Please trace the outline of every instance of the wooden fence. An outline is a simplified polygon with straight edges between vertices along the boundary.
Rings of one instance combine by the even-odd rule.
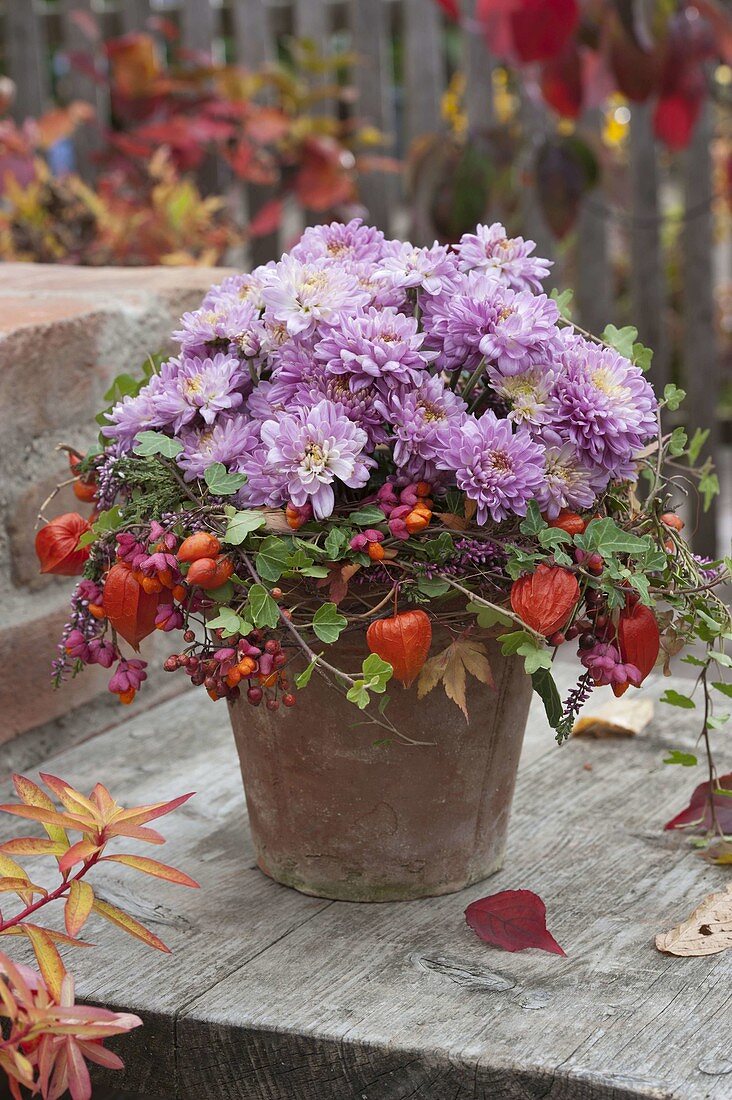
[[[92,49],[79,24],[79,11],[93,12],[105,37],[143,28],[152,13],[177,22],[184,45],[252,68],[277,55],[279,44],[287,34],[311,39],[324,54],[337,45],[349,45],[360,56],[352,77],[359,94],[358,113],[394,139],[394,149],[403,153],[416,138],[441,130],[440,105],[451,66],[459,65],[466,77],[464,101],[470,140],[478,144],[494,116],[494,85],[492,62],[473,19],[475,0],[462,0],[462,28],[447,35],[439,5],[429,0],[4,0],[3,68],[17,84],[16,115],[39,114],[51,102],[53,73],[62,71],[65,52]],[[712,173],[713,112],[709,109],[698,126],[692,146],[674,166],[674,185],[682,199],[680,246],[684,288],[681,301],[682,336],[674,342],[682,357],[673,354],[662,240],[662,196],[669,185],[666,166],[653,138],[649,108],[633,106],[630,127],[628,201],[620,211],[599,188],[584,199],[573,248],[560,254],[553,278],[560,285],[571,273],[581,322],[592,331],[633,319],[641,340],[655,348],[652,381],[660,388],[673,377],[687,388],[686,416],[689,426],[709,425],[712,451],[719,451],[720,431],[716,417],[721,369],[714,323]],[[420,230],[411,224],[399,177],[373,173],[360,177],[360,195],[371,221],[392,233]],[[523,233],[537,240],[539,253],[553,255],[556,251],[529,179],[521,194]],[[619,237],[630,254],[630,294],[619,303],[611,252]],[[65,79],[74,96],[92,101],[103,118],[107,109],[98,87],[80,71],[67,71]],[[713,554],[718,536],[715,509],[694,519],[697,548]],[[528,99],[522,106],[522,121],[540,133],[552,127],[544,109]],[[276,234],[258,242],[252,258],[259,262],[279,253],[283,243]],[[267,196],[249,189],[250,214]],[[78,149],[82,167],[93,148]],[[588,117],[582,124],[591,129],[598,121]]]

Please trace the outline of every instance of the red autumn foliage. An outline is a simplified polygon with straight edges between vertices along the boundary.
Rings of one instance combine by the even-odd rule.
[[[105,613],[112,627],[134,648],[138,650],[140,642],[155,630],[155,619],[159,602],[159,594],[146,592],[133,576],[129,567],[122,563],[115,563],[105,578],[103,599]]]
[[[655,616],[649,608],[638,603],[621,611],[618,624],[618,642],[623,662],[631,664],[638,668],[645,680],[656,664],[660,648],[660,632]],[[613,684],[613,692],[617,697],[622,696],[629,686],[627,682],[621,685]]]
[[[561,629],[566,623],[579,598],[579,587],[576,576],[565,568],[540,564],[534,573],[521,577],[513,583],[510,596],[511,608],[527,625],[540,634],[548,636]]]
[[[687,807],[665,824],[664,829],[669,830],[690,827],[699,832],[706,831],[713,827],[710,799],[709,781],[705,781],[694,789]],[[732,834],[732,772],[719,777],[712,791],[720,790],[728,793],[713,793],[712,798],[718,823],[725,834]]]
[[[466,920],[470,928],[484,941],[508,951],[514,952],[534,948],[566,957],[565,952],[546,928],[546,906],[539,896],[529,890],[507,890],[480,899],[470,904],[465,911]]]
[[[543,64],[541,76],[541,89],[544,100],[563,117],[575,119],[579,117],[583,104],[582,66],[579,51],[575,45],[571,45],[560,56],[551,58]]]
[[[90,529],[87,521],[79,513],[68,513],[55,518],[38,531],[35,540],[35,550],[41,565],[41,572],[67,576],[75,576],[80,575],[89,556],[89,548],[77,549],[79,538]]]
[[[394,672],[394,677],[406,686],[412,683],[424,665],[428,655],[432,638],[432,630],[430,620],[426,613],[420,610],[409,610],[398,614],[390,618],[380,619],[370,624],[366,636],[368,649],[392,665]]]
[[[578,25],[580,12],[577,0],[519,0],[510,15],[510,24],[515,50],[521,62],[543,61],[557,56],[569,41]]]

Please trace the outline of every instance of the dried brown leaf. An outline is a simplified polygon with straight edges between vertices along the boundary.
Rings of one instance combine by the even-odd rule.
[[[657,949],[662,952],[679,956],[702,956],[714,954],[732,947],[732,883],[724,891],[707,895],[699,906],[691,914],[689,918],[667,932],[657,934],[655,942]]]
[[[463,636],[458,638],[436,656],[428,660],[423,667],[418,682],[418,698],[422,698],[441,682],[447,695],[462,710],[467,722],[468,716],[466,697],[466,671],[491,688],[495,688],[492,672],[484,646],[481,642]]]

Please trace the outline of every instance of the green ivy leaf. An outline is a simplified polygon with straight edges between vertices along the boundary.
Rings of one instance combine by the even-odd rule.
[[[246,482],[246,475],[238,473],[228,472],[223,463],[218,462],[213,464],[204,471],[204,479],[211,493],[216,496],[230,495],[238,491]]]
[[[439,578],[432,578],[420,577],[417,583],[417,588],[420,593],[430,598],[434,598],[443,595],[450,590],[451,587],[449,583]]]
[[[183,449],[182,443],[159,432],[151,431],[139,432],[136,438],[136,444],[133,448],[134,453],[141,456],[159,455],[171,459],[175,458]]]
[[[722,729],[729,720],[731,716],[728,714],[710,716],[707,721],[708,728],[716,730]]]
[[[630,533],[623,531],[610,517],[599,519],[593,519],[588,525],[584,533],[575,536],[575,544],[587,552],[606,556],[616,553],[635,555],[645,553],[652,545],[652,540],[647,536],[640,538]]]
[[[614,324],[608,324],[602,334],[602,339],[608,344],[629,359],[633,359],[634,347],[638,334],[638,329],[632,326],[628,326],[618,329]]]
[[[633,345],[632,354],[632,358],[635,364],[645,373],[650,369],[653,357],[653,349],[643,345],[642,343],[637,342]]]
[[[692,699],[671,689],[667,689],[659,701],[667,704],[684,709],[694,709],[696,705]]]
[[[570,288],[560,292],[557,288],[553,288],[550,294],[550,298],[555,301],[560,315],[565,321],[570,321],[572,316],[570,307],[575,293]]]
[[[483,628],[488,629],[497,624],[501,625],[510,626],[513,621],[509,616],[499,611],[471,601],[467,606],[466,610],[476,615],[478,625]]]
[[[664,764],[673,765],[679,765],[683,767],[697,766],[698,762],[697,758],[694,754],[677,750],[670,750],[668,756],[663,761]]]
[[[362,663],[362,674],[367,683],[369,689],[377,693],[383,693],[386,689],[386,685],[393,675],[393,668],[391,664],[385,661],[375,653],[371,653]]]
[[[720,484],[717,475],[710,470],[702,475],[699,481],[699,491],[703,498],[703,502],[704,512],[708,511],[714,498],[720,493]]]
[[[222,541],[228,544],[237,546],[244,542],[248,535],[262,527],[266,523],[266,518],[262,512],[254,510],[244,510],[235,513],[229,518],[226,530]]]
[[[728,698],[732,698],[732,683],[726,683],[719,681],[714,681],[711,685],[713,688]]]
[[[254,583],[249,592],[247,607],[252,620],[257,627],[276,627],[279,621],[279,613],[277,605],[263,585]]]
[[[309,683],[317,663],[317,658],[314,658],[308,665],[295,679],[295,684],[298,689],[306,687]]]
[[[694,466],[698,460],[701,452],[710,434],[710,429],[701,429],[697,428],[694,433],[689,444],[687,454],[688,461],[690,466]]]
[[[686,391],[669,382],[664,388],[664,401],[667,407],[671,411],[676,411],[686,396]]]
[[[521,521],[519,530],[523,533],[530,536],[536,535],[548,525],[541,515],[539,507],[535,500],[531,500],[528,506],[526,517]]]
[[[225,584],[215,589],[207,590],[207,595],[217,603],[222,604],[226,604],[233,599],[235,590],[232,580],[227,580]]]
[[[677,427],[672,432],[668,442],[668,452],[671,457],[677,457],[684,453],[686,449],[688,441],[688,437],[685,429],[681,427]]]
[[[253,628],[251,623],[247,623],[244,619],[231,608],[223,606],[219,610],[217,617],[208,621],[207,626],[211,629],[222,629],[226,636],[238,634],[245,636],[252,632]]]
[[[280,537],[272,535],[264,539],[260,546],[255,558],[255,567],[258,574],[264,581],[276,582],[290,565],[291,548]]]
[[[348,622],[347,618],[338,612],[337,607],[334,603],[327,603],[320,606],[314,614],[312,626],[315,633],[319,639],[327,644],[333,644],[338,638]]]
[[[307,565],[309,566],[302,567],[298,570],[302,576],[322,579],[329,576],[329,571],[327,567],[318,565]]]
[[[349,689],[347,693],[346,698],[357,706],[362,710],[368,706],[370,697],[364,680],[357,680]]]
[[[360,527],[374,527],[385,522],[385,514],[381,509],[374,505],[368,505],[349,514],[348,521]]]
[[[348,538],[345,532],[338,528],[332,528],[329,532],[325,540],[324,547],[328,555],[329,559],[334,561],[339,559],[348,542]]]
[[[542,700],[549,723],[556,730],[563,714],[562,701],[551,672],[545,668],[540,668],[531,675],[533,688]]]

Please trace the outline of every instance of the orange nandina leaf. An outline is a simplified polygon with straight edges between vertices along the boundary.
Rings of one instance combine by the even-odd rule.
[[[132,809],[122,811],[117,820],[123,822],[127,825],[141,825],[172,812],[191,798],[195,792],[189,792],[170,801],[146,805]]]
[[[78,863],[82,863],[87,861],[96,853],[100,850],[100,846],[87,839],[82,839],[71,846],[68,850],[59,860],[59,869],[65,876]]]
[[[117,862],[158,878],[178,884],[195,888],[199,888],[199,884],[185,873],[159,861],[150,858],[133,855],[122,854],[101,857],[103,861],[110,861]]]
[[[34,893],[46,896],[48,892],[42,887],[32,884],[27,877],[19,878],[14,878],[4,877],[0,879],[0,892],[14,892],[19,894],[25,901],[30,902]]]
[[[108,838],[117,837],[124,837],[158,845],[165,843],[165,839],[155,830],[144,827],[140,827],[129,825],[122,824],[110,826],[107,830],[107,834]]]
[[[88,522],[78,513],[67,513],[52,520],[37,532],[35,540],[35,550],[41,565],[41,572],[67,576],[81,575],[85,563],[89,556],[89,548],[76,549],[80,536],[90,530]]]
[[[448,697],[459,706],[468,721],[466,697],[466,670],[483,683],[494,689],[495,687],[491,669],[484,646],[481,642],[463,636],[458,638],[440,653],[426,662],[419,678],[417,692],[420,699],[427,695],[441,680]]]
[[[537,568],[535,572],[522,577],[514,582],[511,589],[510,600],[514,612],[531,628],[541,635],[548,636],[561,629],[566,623],[579,598],[579,586],[576,576],[568,570],[558,566],[548,566],[542,563]]]
[[[155,621],[159,600],[159,594],[145,592],[132,575],[131,570],[124,564],[118,563],[112,566],[107,575],[104,586],[103,604],[108,620],[115,630],[135,649],[139,649],[139,643],[155,630]]]
[[[48,773],[40,772],[40,777],[44,783],[56,796],[68,812],[76,814],[91,814],[93,818],[97,810],[95,805],[72,787],[66,782]]]
[[[89,828],[89,822],[82,819],[39,807],[13,804],[4,804],[0,806],[0,811],[9,813],[13,815],[64,828],[85,831]]]
[[[75,938],[79,934],[91,912],[94,900],[94,891],[89,883],[77,879],[72,881],[64,912],[65,925],[69,935]]]
[[[16,792],[23,803],[27,805],[46,809],[52,811],[56,811],[53,802],[40,787],[26,777],[14,773],[13,782]],[[64,829],[55,825],[42,822],[44,829],[51,840],[68,847],[68,837]]]
[[[56,947],[46,929],[30,924],[21,925],[33,948],[40,970],[51,996],[58,1002],[61,998],[61,989],[63,980],[66,975],[66,970]]]
[[[149,946],[165,953],[171,953],[169,948],[156,936],[134,918],[120,909],[96,897],[93,903],[93,911]]]
[[[59,843],[50,839],[30,837],[11,839],[0,846],[0,851],[12,855],[30,856],[35,855],[46,855],[61,856],[68,848],[68,843]]]
[[[385,619],[379,619],[369,625],[366,636],[367,644],[370,651],[392,665],[395,677],[407,687],[412,683],[422,668],[429,652],[432,638],[432,630],[430,620],[426,613],[420,610],[410,610]]]
[[[91,943],[70,937],[63,933],[50,929],[42,929],[53,943],[66,946],[87,948],[93,946]],[[37,927],[26,922],[16,925],[9,928],[0,930],[0,936],[11,936],[26,935],[26,929],[29,927]]]

